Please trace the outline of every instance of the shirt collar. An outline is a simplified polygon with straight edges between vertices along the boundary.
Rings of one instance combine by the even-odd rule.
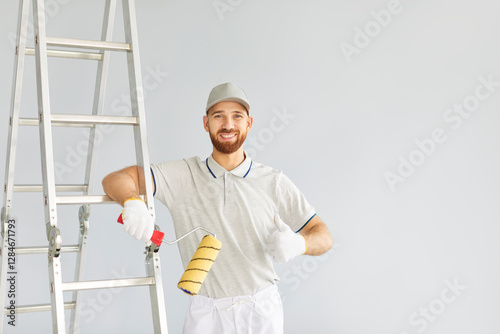
[[[242,178],[246,177],[250,171],[253,163],[250,157],[245,153],[245,160],[238,166],[229,172],[234,175]],[[206,160],[206,165],[208,170],[211,175],[215,178],[222,176],[224,173],[228,172],[225,168],[219,165],[213,158],[211,154]]]

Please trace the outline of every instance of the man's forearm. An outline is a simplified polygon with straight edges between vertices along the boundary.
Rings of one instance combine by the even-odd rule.
[[[306,231],[300,232],[306,241],[307,249],[305,255],[311,255],[316,256],[321,255],[328,251],[332,247],[333,241],[331,236],[327,227],[323,222],[319,221]]]
[[[105,193],[114,201],[119,204],[123,206],[125,201],[130,198],[140,198],[140,193],[136,178],[133,175],[133,168],[129,168],[115,172],[108,175],[103,179],[102,184]],[[129,171],[132,170],[132,173]],[[134,172],[137,174],[137,171]]]

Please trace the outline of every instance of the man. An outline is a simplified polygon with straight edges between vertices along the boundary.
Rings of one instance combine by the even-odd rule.
[[[197,157],[151,165],[154,196],[169,208],[177,235],[183,234],[197,226],[203,226],[215,232],[222,243],[222,248],[198,295],[191,297],[184,327],[184,333],[218,334],[223,333],[283,333],[283,311],[276,284],[279,279],[274,270],[272,262],[285,262],[299,255],[321,255],[332,247],[332,240],[329,231],[300,191],[282,172],[252,161],[243,150],[243,144],[254,120],[249,114],[250,107],[246,94],[233,83],[217,85],[210,93],[203,122],[205,130],[209,133],[213,146],[213,154],[204,160]],[[135,165],[107,175],[103,181],[103,188],[112,199],[123,206],[124,229],[136,239],[148,242],[152,236],[154,223],[139,195],[145,192],[139,178],[143,175]],[[178,243],[183,265],[187,265],[199,242],[200,238],[190,237]]]

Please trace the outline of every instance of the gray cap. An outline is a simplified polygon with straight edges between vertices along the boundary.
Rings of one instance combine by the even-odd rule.
[[[226,101],[230,101],[239,103],[245,107],[249,111],[250,107],[247,96],[243,90],[232,83],[225,83],[217,86],[212,89],[208,98],[206,109],[207,112],[211,107],[220,102]]]

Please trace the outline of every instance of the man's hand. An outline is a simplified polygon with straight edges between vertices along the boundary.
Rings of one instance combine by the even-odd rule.
[[[269,237],[267,244],[267,248],[269,253],[275,262],[286,262],[295,257],[304,254],[307,250],[305,239],[302,235],[293,232],[289,226],[282,221],[280,217],[276,214],[275,219],[275,225],[277,226],[278,230]]]
[[[123,226],[124,230],[136,239],[144,242],[149,243],[154,231],[154,223],[153,218],[148,211],[145,203],[140,199],[132,198],[125,201],[124,208],[122,212]]]

